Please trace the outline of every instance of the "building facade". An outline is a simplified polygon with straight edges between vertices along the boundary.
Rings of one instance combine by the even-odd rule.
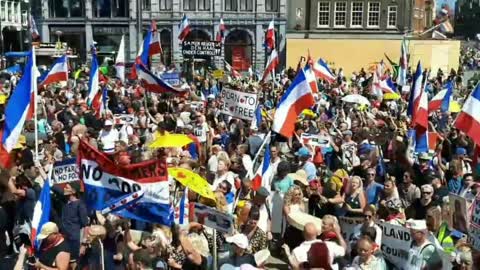
[[[27,5],[21,0],[0,0],[0,28],[1,32],[0,41],[0,50],[3,54],[3,52],[15,51],[20,51],[24,49],[28,43],[26,32],[28,24],[27,9]]]
[[[168,64],[182,64],[184,60],[181,51],[181,44],[178,39],[179,31],[179,24],[183,14],[188,15],[192,31],[186,39],[193,40],[214,40],[222,17],[227,28],[222,55],[226,61],[230,63],[239,70],[247,70],[251,66],[260,70],[264,68],[266,57],[263,43],[266,30],[271,19],[275,18],[278,44],[280,52],[284,51],[286,38],[286,10],[287,0],[107,0],[33,0],[38,2],[40,8],[34,16],[38,18],[37,22],[44,42],[50,42],[60,40],[69,44],[75,53],[86,59],[91,43],[97,42],[100,53],[109,53],[117,50],[122,35],[126,36],[126,55],[131,63],[136,55],[140,44],[152,20],[156,21],[164,53],[162,61]],[[222,58],[218,57],[214,60],[217,64],[223,63]],[[142,30],[138,32],[138,25],[142,25]]]

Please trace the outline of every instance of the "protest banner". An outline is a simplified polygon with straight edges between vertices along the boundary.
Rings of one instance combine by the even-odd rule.
[[[115,123],[122,121],[128,124],[133,124],[134,122],[134,115],[132,114],[115,114],[114,117]]]
[[[213,41],[188,41],[186,40],[182,42],[182,52],[183,56],[199,57],[212,56],[221,56],[222,44],[221,42]]]
[[[221,95],[223,102],[220,107],[221,112],[228,115],[246,120],[252,120],[254,116],[257,103],[257,95],[254,93],[247,93],[226,88],[224,88],[221,93]]]
[[[474,201],[473,210],[472,208],[471,217],[471,225],[478,226],[476,227],[480,228],[480,197],[476,197]]]
[[[406,270],[408,266],[408,262],[409,252],[411,245],[411,237],[409,229],[401,226],[390,224],[383,222],[377,224],[382,228],[382,241],[381,250],[384,256],[384,258],[400,269]]]
[[[127,218],[148,222],[157,223],[167,225],[171,224],[169,189],[168,178],[165,161],[157,160],[133,164],[126,166],[119,166],[110,160],[105,154],[100,152],[84,141],[81,141],[78,156],[80,167],[79,175],[85,186],[87,206],[91,209],[98,210],[104,212],[112,212],[117,215]]]
[[[466,199],[460,196],[450,193],[449,196],[449,203],[451,218],[451,222],[453,229],[454,229],[466,234],[468,233],[468,226],[467,219],[468,221],[467,204]]]
[[[173,86],[177,86],[181,84],[180,77],[180,73],[178,72],[174,72],[170,73],[163,73],[161,76],[164,81]]]
[[[219,211],[213,208],[204,205],[199,203],[195,203],[194,208],[194,213],[195,221],[205,226],[216,230],[223,233],[231,234],[233,231],[233,218],[232,216]]]
[[[472,245],[472,247],[478,251],[480,251],[480,227],[479,227],[474,224],[470,224],[469,230],[467,238],[467,242]]]
[[[62,160],[64,161],[56,162],[54,165],[52,176],[50,180],[51,185],[64,184],[72,182],[77,181],[79,180],[78,171],[78,167],[76,162],[76,158],[71,158],[73,159]]]
[[[300,137],[303,143],[307,145],[311,145],[312,147],[316,147],[318,146],[322,148],[328,147],[330,144],[330,137],[325,135],[319,134],[318,135],[306,133],[302,133]]]
[[[338,217],[339,224],[342,230],[342,233],[344,238],[347,242],[347,243],[353,240],[354,232],[354,228],[359,224],[363,223],[364,219],[363,218],[343,217]]]

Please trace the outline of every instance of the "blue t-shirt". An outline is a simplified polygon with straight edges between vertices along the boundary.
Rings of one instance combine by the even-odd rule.
[[[315,166],[312,162],[308,161],[303,165],[303,171],[304,169],[307,174],[307,180],[310,181],[314,180],[315,179],[317,175],[316,174],[317,170]]]
[[[371,205],[377,205],[379,198],[380,194],[384,187],[383,185],[376,182],[373,182],[373,183],[369,185],[364,187],[365,192],[367,197],[368,204]]]
[[[274,183],[274,188],[282,193],[286,193],[293,185],[294,187],[294,183],[293,179],[288,176],[284,176],[286,177],[281,180]]]
[[[461,190],[463,185],[461,176],[457,178],[453,178],[448,181],[448,188],[449,192],[456,194],[459,194]]]

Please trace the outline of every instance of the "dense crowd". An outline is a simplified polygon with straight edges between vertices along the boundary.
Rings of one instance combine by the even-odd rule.
[[[346,77],[341,69],[335,73],[337,81],[332,84],[319,80],[315,106],[298,117],[294,136],[289,139],[269,132],[277,104],[297,73],[290,68],[273,84],[261,84],[251,77],[225,82],[208,77],[195,77],[186,95],[154,94],[146,92],[138,81],[122,83],[112,78],[102,82],[108,90],[108,109],[101,117],[87,104],[88,78],[86,73],[64,85],[51,85],[39,91],[38,112],[38,142],[40,161],[35,158],[35,121],[28,121],[19,142],[11,154],[11,165],[0,172],[0,269],[214,269],[274,269],[283,267],[271,264],[270,257],[280,258],[292,269],[479,269],[474,263],[474,246],[467,239],[469,220],[465,211],[450,208],[449,198],[451,193],[466,199],[468,205],[473,205],[480,187],[473,143],[466,135],[454,128],[455,112],[430,112],[429,128],[436,136],[430,151],[411,156],[408,135],[409,119],[406,115],[408,92],[399,89],[400,99],[388,100],[372,94],[372,72],[362,70]],[[104,152],[120,167],[155,158],[164,159],[168,166],[192,170],[208,181],[216,197],[216,201],[206,199],[170,178],[171,202],[175,210],[181,207],[182,194],[187,192],[188,208],[195,203],[202,203],[234,217],[234,232],[230,234],[217,232],[195,221],[191,213],[184,222],[170,226],[149,223],[91,210],[86,204],[81,181],[52,187],[52,208],[49,220],[37,234],[42,243],[35,253],[30,250],[31,223],[36,202],[53,163],[77,156],[82,139]],[[225,87],[258,94],[262,121],[256,124],[221,113],[222,91]],[[403,266],[385,257],[385,234],[388,225],[404,227],[412,238]],[[431,98],[450,80],[456,82],[454,96],[460,103],[471,90],[461,85],[461,75],[453,71],[447,75],[440,71],[435,76],[432,72],[425,88]],[[186,134],[195,142],[183,147],[149,148],[150,143],[165,134]],[[264,158],[267,144],[269,148],[271,174],[263,178],[261,187],[253,188],[254,174]],[[369,100],[369,106],[342,101],[343,96],[359,93]],[[14,75],[2,88],[5,95],[14,89],[18,76]],[[341,220],[354,220],[356,225],[348,233]]]

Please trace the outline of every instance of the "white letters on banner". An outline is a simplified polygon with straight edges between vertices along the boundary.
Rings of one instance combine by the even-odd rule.
[[[385,259],[389,261],[393,264],[400,269],[407,269],[408,263],[409,252],[411,245],[411,237],[409,229],[401,226],[384,223],[377,223],[382,229],[383,234],[382,237],[382,241],[381,250],[383,254]]]
[[[52,185],[59,184],[69,183],[71,182],[78,181],[79,179],[78,172],[78,168],[75,157],[74,159],[70,159],[59,162],[54,163],[53,173],[51,181],[50,181]]]
[[[247,93],[230,89],[223,88],[221,95],[223,102],[221,106],[221,112],[228,115],[246,120],[252,120],[254,116],[257,102],[257,95],[254,93]]]
[[[300,137],[303,143],[306,144],[310,145],[313,147],[320,146],[318,147],[324,148],[329,146],[330,144],[330,138],[331,137],[320,134],[318,134],[318,135],[306,133],[302,133]]]

